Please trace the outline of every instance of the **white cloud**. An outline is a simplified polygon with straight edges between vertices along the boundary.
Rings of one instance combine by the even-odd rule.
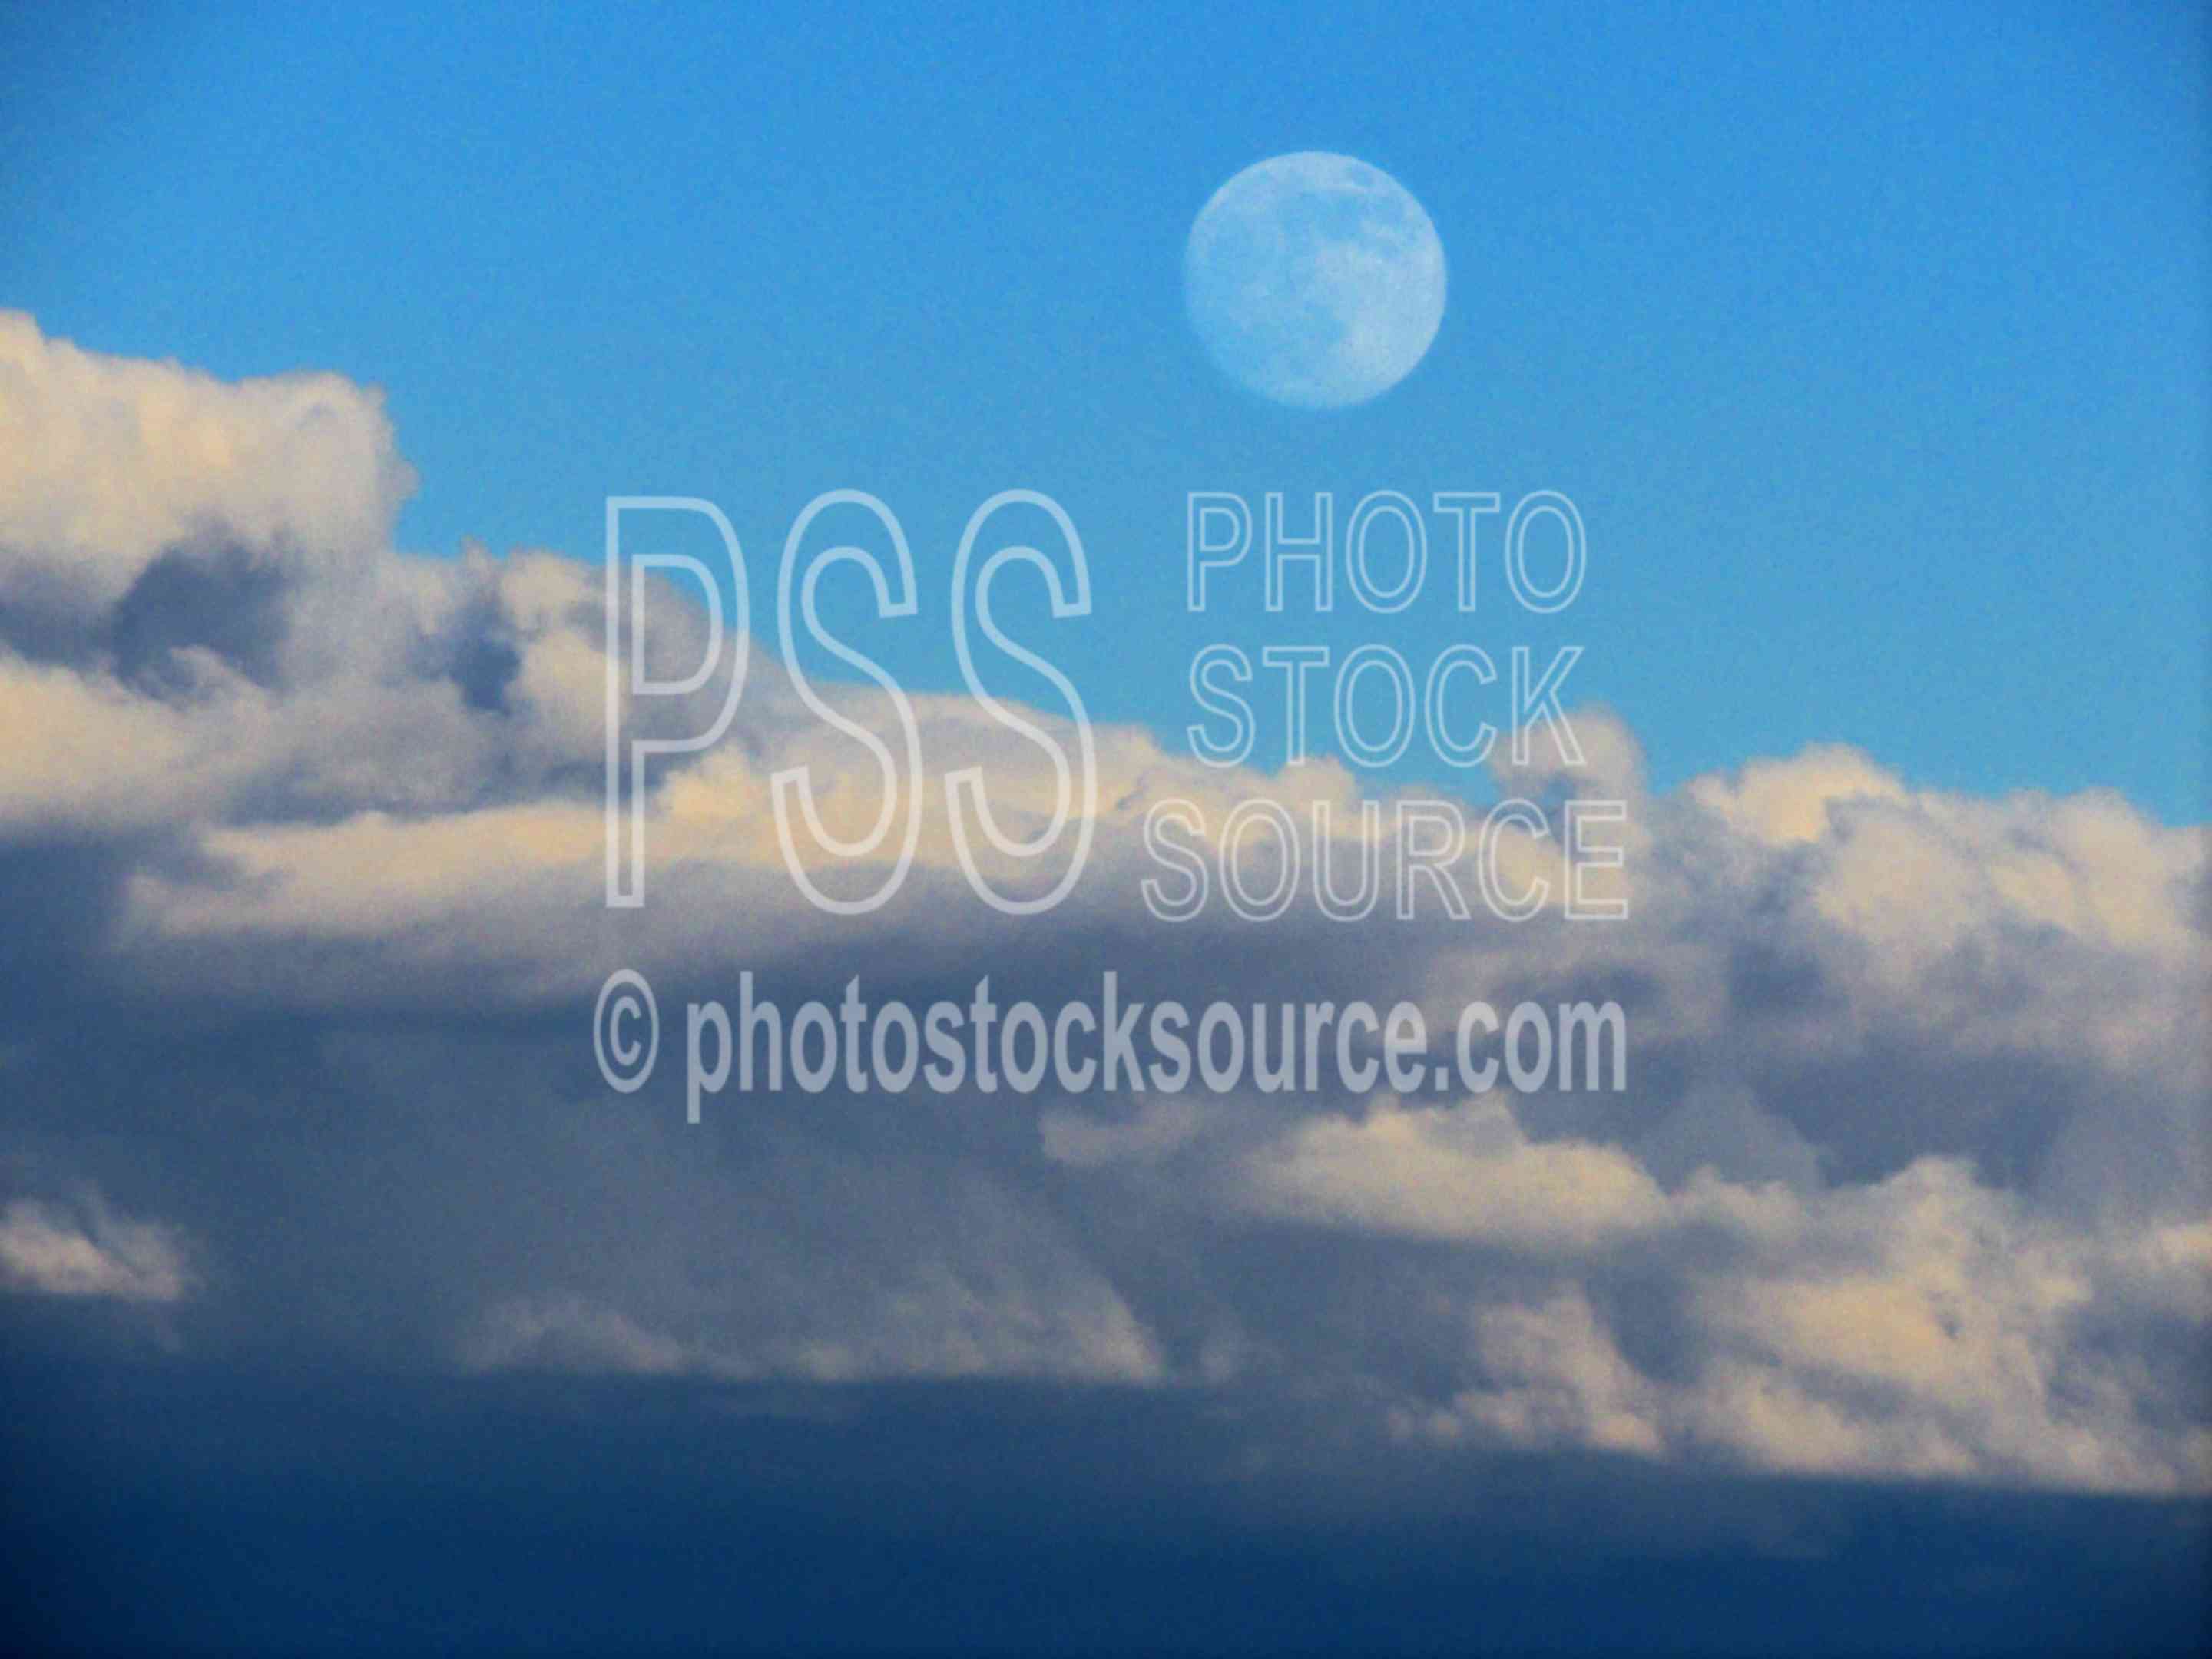
[[[1332,1116],[1313,1120],[1254,1156],[1246,1172],[1244,1202],[1260,1213],[1440,1238],[1507,1243],[1539,1249],[1589,1249],[1661,1224],[1670,1213],[1667,1196],[1632,1158],[1617,1147],[1575,1141],[1532,1142],[1522,1133],[1510,1109],[1494,1100],[1454,1108],[1402,1108],[1385,1097],[1360,1122]]]
[[[242,544],[269,557],[364,558],[382,550],[412,477],[398,457],[380,397],[333,374],[301,374],[230,384],[181,366],[101,356],[44,336],[28,315],[0,312],[0,597],[70,611],[95,611],[113,604],[163,551],[210,535]]]
[[[2127,1356],[2106,1352],[2087,1317],[2122,1278],[2161,1247],[2185,1257],[2196,1234],[2154,1247],[2142,1236],[2103,1238],[2051,1227],[1952,1161],[1926,1159],[1882,1182],[1811,1196],[1789,1226],[1770,1228],[1759,1249],[1714,1262],[1674,1249],[1687,1295],[1671,1334],[1674,1361],[1652,1372],[1631,1363],[1592,1297],[1607,1280],[1588,1264],[1570,1270],[1539,1304],[1475,1303],[1468,1311],[1468,1364],[1482,1380],[1442,1401],[1397,1408],[1401,1432],[1513,1444],[1721,1455],[1753,1468],[1835,1474],[1961,1477],[2010,1484],[2165,1492],[2212,1490],[2212,1435],[2201,1422],[2143,1415],[2143,1381]],[[2203,1363],[2201,1296],[2189,1316],[2200,1327],[2194,1361]]]
[[[191,1292],[194,1282],[183,1243],[173,1228],[115,1214],[94,1194],[75,1206],[62,1206],[26,1199],[12,1201],[0,1215],[0,1284],[41,1296],[162,1304],[179,1302]]]

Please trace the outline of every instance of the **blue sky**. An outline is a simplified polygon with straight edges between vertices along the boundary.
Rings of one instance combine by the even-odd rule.
[[[15,15],[0,299],[94,349],[182,359],[228,376],[322,366],[382,386],[422,488],[401,524],[406,545],[447,555],[466,538],[593,553],[605,494],[662,490],[713,497],[737,523],[762,592],[790,519],[819,489],[866,487],[900,513],[934,595],[968,511],[1000,487],[1042,488],[1069,507],[1095,561],[1098,613],[1049,646],[1099,714],[1181,732],[1190,655],[1210,640],[1394,643],[1419,665],[1447,641],[1583,643],[1573,690],[1620,708],[1649,745],[1657,781],[1831,738],[1862,744],[1916,781],[1968,788],[2118,787],[2171,822],[2203,815],[2208,545],[2212,545],[2212,185],[2202,18],[2180,7],[1285,12],[1263,32],[1199,13],[970,10],[934,19],[697,10],[646,33],[625,9],[303,9]],[[1303,147],[1346,150],[1389,169],[1425,204],[1447,246],[1451,303],[1429,359],[1376,404],[1327,416],[1261,406],[1213,373],[1183,321],[1178,263],[1189,219],[1218,183],[1256,158]],[[1372,488],[1567,491],[1591,527],[1591,576],[1573,613],[1547,631],[1499,609],[1462,620],[1438,597],[1386,623],[1344,610],[1328,622],[1180,615],[1181,501],[1188,489],[1334,490],[1340,512]],[[941,626],[873,629],[866,642],[914,685],[955,684]]]

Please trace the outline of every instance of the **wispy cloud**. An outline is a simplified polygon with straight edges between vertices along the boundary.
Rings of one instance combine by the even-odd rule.
[[[160,1224],[135,1220],[114,1213],[95,1194],[70,1206],[18,1199],[0,1212],[0,1285],[43,1296],[164,1304],[181,1301],[194,1287],[186,1252],[175,1231]]]

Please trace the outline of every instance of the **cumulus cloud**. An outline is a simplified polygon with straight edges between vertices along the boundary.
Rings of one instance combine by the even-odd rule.
[[[1468,1315],[1468,1365],[1480,1381],[1422,1409],[1401,1407],[1393,1421],[1401,1432],[1455,1440],[1486,1434],[1501,1443],[1720,1455],[1753,1467],[1812,1473],[1974,1477],[2006,1482],[2153,1491],[2200,1490],[2212,1477],[2212,1439],[2200,1421],[2146,1419],[2142,1352],[2110,1352],[2098,1339],[2142,1240],[2086,1236],[2052,1227],[1953,1161],[1927,1158],[1883,1182],[1796,1200],[1770,1193],[1756,1236],[1715,1255],[1659,1246],[1675,1267],[1677,1295],[1662,1312],[1606,1315],[1593,1298],[1619,1293],[1622,1274],[1581,1271],[1550,1286],[1540,1300],[1478,1304]],[[1637,1325],[1654,1357],[1638,1364],[1619,1333]],[[2189,1376],[2174,1375],[2171,1404],[2187,1411]],[[2188,1321],[2201,1327],[2207,1309],[2202,1284]]]
[[[30,317],[0,313],[0,543],[10,554],[1,575],[12,609],[52,610],[62,621],[117,605],[159,561],[185,550],[217,546],[245,549],[255,560],[335,562],[370,556],[387,544],[393,517],[412,483],[377,395],[334,374],[310,373],[229,384],[180,366],[103,356],[43,336]]]
[[[412,560],[389,545],[406,475],[374,395],[327,375],[229,386],[185,369],[81,353],[17,318],[0,324],[0,886],[37,925],[0,942],[17,1109],[0,1155],[174,1199],[161,1226],[20,1201],[0,1225],[9,1281],[52,1293],[182,1299],[184,1229],[235,1268],[189,1310],[204,1345],[294,1343],[422,1365],[737,1377],[1039,1376],[1279,1390],[1412,1437],[1819,1471],[2138,1490],[2212,1489],[2204,1377],[2212,1330],[2206,833],[2159,825],[2114,795],[1972,797],[1911,787],[1869,755],[1826,746],[1653,791],[1627,721],[1577,710],[1584,767],[1542,753],[1496,781],[1534,798],[1567,789],[1626,801],[1626,921],[1567,921],[1557,841],[1509,830],[1496,850],[1510,884],[1550,884],[1535,917],[1329,920],[1304,902],[1264,927],[1213,910],[1171,929],[1144,912],[1144,814],[1170,798],[1200,803],[1215,835],[1239,799],[1329,805],[1340,838],[1358,823],[1360,780],[1328,762],[1281,777],[1199,767],[1137,730],[1102,729],[1094,864],[1048,926],[999,915],[965,896],[936,780],[978,763],[1009,823],[1035,823],[1051,801],[1042,757],[963,698],[918,697],[932,793],[915,878],[865,923],[824,917],[793,892],[769,813],[775,771],[811,763],[838,827],[873,817],[872,763],[803,708],[764,651],[728,738],[656,775],[647,810],[651,899],[641,913],[604,909],[599,780],[605,636],[595,571],[550,553]],[[733,997],[741,968],[787,1002],[835,994],[854,970],[886,995],[963,997],[985,972],[1012,996],[1086,996],[1109,965],[1133,997],[1412,1000],[1442,1031],[1468,999],[1616,999],[1628,1012],[1633,1066],[1625,1091],[1466,1100],[1183,1095],[1137,1099],[726,1096],[694,1130],[665,1092],[617,1103],[592,1074],[585,1014],[615,966],[642,969],[664,994]],[[678,675],[697,659],[702,624],[674,605],[653,644]],[[634,711],[678,732],[706,725],[705,707]],[[885,726],[872,690],[843,688],[839,709]]]

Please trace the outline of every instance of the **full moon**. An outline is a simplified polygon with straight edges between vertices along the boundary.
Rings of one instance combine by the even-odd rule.
[[[1416,367],[1435,337],[1445,306],[1445,262],[1437,231],[1419,202],[1390,175],[1354,158],[1327,152],[1301,152],[1264,160],[1236,174],[1207,201],[1190,230],[1185,257],[1186,300],[1194,329],[1217,364],[1235,380],[1267,398],[1299,408],[1334,408],[1364,403],[1388,390]]]

